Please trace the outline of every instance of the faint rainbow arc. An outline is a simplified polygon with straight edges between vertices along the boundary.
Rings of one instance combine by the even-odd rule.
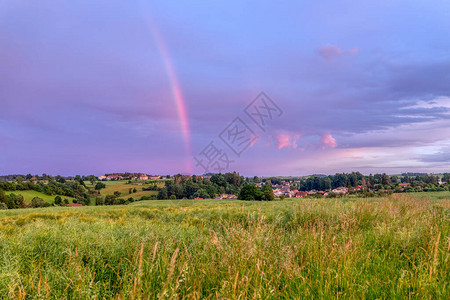
[[[175,101],[178,117],[181,124],[181,128],[183,136],[184,141],[185,149],[187,153],[187,167],[189,172],[193,171],[192,170],[192,162],[191,158],[192,154],[191,146],[190,131],[188,116],[186,106],[181,87],[172,62],[170,57],[170,53],[167,48],[166,44],[160,34],[155,25],[150,21],[149,27],[151,31],[165,66],[170,83],[171,84],[173,97]]]

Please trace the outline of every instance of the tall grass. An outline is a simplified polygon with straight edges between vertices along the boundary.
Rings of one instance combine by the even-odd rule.
[[[359,298],[382,299],[387,298],[448,299],[450,292],[450,199],[418,200],[401,194],[389,198],[379,199],[291,200],[272,202],[215,201],[207,200],[198,202],[182,201],[176,206],[167,201],[151,201],[136,203],[132,206],[64,208],[6,211],[0,213],[0,298],[29,299],[109,299],[134,299],[265,298]]]

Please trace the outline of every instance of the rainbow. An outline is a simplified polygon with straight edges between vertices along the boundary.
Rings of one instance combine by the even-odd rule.
[[[187,156],[187,171],[191,173],[193,169],[192,164],[192,157],[191,144],[189,123],[187,110],[181,87],[177,76],[175,70],[174,66],[170,57],[170,52],[169,52],[165,42],[154,23],[148,18],[148,23],[158,49],[162,58],[171,86],[173,98],[174,99],[178,116],[181,126],[181,130],[183,135],[184,143]]]

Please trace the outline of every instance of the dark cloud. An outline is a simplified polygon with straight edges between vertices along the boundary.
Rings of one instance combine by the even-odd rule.
[[[258,131],[262,140],[273,140],[271,148],[259,141],[251,151],[259,154],[239,163],[251,173],[256,158],[277,159],[277,172],[283,167],[290,170],[289,162],[299,159],[301,150],[320,154],[324,151],[367,147],[378,148],[414,147],[429,144],[438,145],[450,139],[448,130],[449,106],[416,106],[420,102],[431,103],[439,96],[450,96],[450,66],[448,30],[450,22],[441,12],[448,8],[448,2],[425,8],[412,4],[405,7],[396,3],[382,24],[376,15],[386,12],[383,5],[371,5],[369,14],[363,4],[349,3],[347,9],[332,3],[311,3],[306,10],[298,3],[293,1],[282,6],[267,2],[247,3],[240,2],[189,4],[158,3],[106,1],[57,5],[49,1],[42,1],[38,4],[4,4],[0,12],[0,136],[14,138],[3,144],[3,172],[14,172],[20,162],[17,152],[31,157],[25,166],[48,172],[46,166],[54,170],[99,170],[130,167],[140,168],[140,160],[148,168],[162,171],[183,168],[188,157],[183,147],[183,137],[172,85],[162,50],[170,58],[187,107],[194,150],[214,138],[238,115],[255,128],[242,110],[263,90],[284,110],[283,116],[270,121],[266,132]],[[82,163],[65,158],[65,154],[78,156],[82,153],[110,153],[100,162],[97,154]],[[416,20],[414,12],[434,17]],[[287,145],[277,150],[276,137]],[[33,152],[26,151],[26,141],[33,145]],[[321,139],[334,147],[321,148]],[[162,41],[155,39],[154,31],[161,33]],[[281,150],[285,155],[278,161]]]
[[[432,154],[423,155],[419,157],[418,156],[418,160],[423,162],[430,163],[443,163],[447,165],[447,167],[450,167],[450,147],[446,147],[445,151]]]

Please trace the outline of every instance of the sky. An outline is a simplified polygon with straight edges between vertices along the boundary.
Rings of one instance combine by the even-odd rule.
[[[450,171],[450,1],[348,1],[168,1],[47,1],[0,0],[0,174],[102,174],[114,172],[143,172],[149,174],[201,174],[207,172],[237,171],[246,176],[301,175],[358,171],[362,173],[441,172]]]

